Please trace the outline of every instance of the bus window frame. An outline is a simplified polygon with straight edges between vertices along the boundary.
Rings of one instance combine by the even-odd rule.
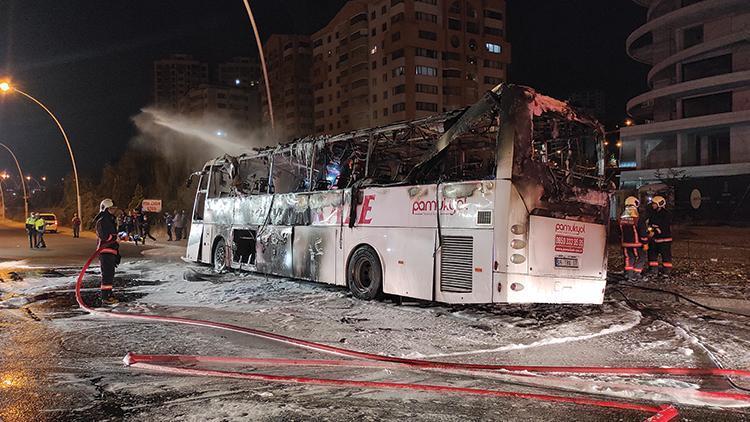
[[[196,191],[193,210],[191,217],[191,221],[196,222],[203,222],[205,215],[205,211],[209,185],[211,168],[210,166],[206,166],[202,171],[194,173],[194,175],[200,174]],[[202,208],[199,215],[198,213],[198,206],[202,201]],[[205,187],[203,187],[203,180],[208,177]],[[204,199],[201,201],[199,199],[202,194]],[[196,218],[197,215],[201,218]]]

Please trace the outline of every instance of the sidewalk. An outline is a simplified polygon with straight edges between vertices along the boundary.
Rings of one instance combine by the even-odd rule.
[[[750,301],[750,228],[743,228],[722,226],[718,227],[694,227],[674,226],[673,259],[674,268],[670,280],[652,280],[651,284],[659,287],[677,291],[695,298],[703,302],[714,300],[710,298],[732,298]],[[618,244],[609,244],[609,270],[615,272],[623,271],[622,251]]]

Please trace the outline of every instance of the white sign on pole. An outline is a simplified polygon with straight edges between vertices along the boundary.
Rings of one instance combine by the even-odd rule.
[[[144,212],[149,212],[158,213],[162,211],[162,199],[144,199],[142,202],[142,208]]]

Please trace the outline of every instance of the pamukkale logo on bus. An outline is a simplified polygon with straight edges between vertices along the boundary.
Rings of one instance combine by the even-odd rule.
[[[438,208],[438,200],[417,200],[412,202],[412,215],[426,215],[435,214]],[[443,199],[440,204],[440,213],[442,214],[455,215],[459,207],[467,202],[467,198],[459,198],[455,199]]]
[[[585,225],[572,223],[557,223],[555,226],[555,252],[562,252],[582,254],[584,250],[584,238],[579,236],[585,234]]]

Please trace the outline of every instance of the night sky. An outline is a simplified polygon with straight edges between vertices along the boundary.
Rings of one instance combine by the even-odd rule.
[[[101,167],[119,156],[135,133],[130,118],[150,102],[152,95],[152,62],[171,53],[189,53],[200,59],[214,63],[239,55],[255,54],[255,44],[241,0],[75,0],[0,0],[0,76],[10,76],[15,84],[47,104],[60,119],[70,136],[82,176],[97,176]],[[509,81],[532,86],[545,93],[563,98],[575,89],[603,89],[607,96],[608,118],[615,122],[624,119],[626,100],[645,90],[645,75],[648,68],[629,59],[624,52],[625,37],[644,21],[645,10],[630,0],[508,0],[507,31],[513,50]],[[17,95],[0,97],[0,140],[13,148],[28,173],[58,178],[71,171],[67,151],[54,124],[41,109]],[[264,38],[273,33],[311,33],[323,26],[346,1],[342,0],[256,0],[251,3]],[[11,161],[0,151],[0,169],[11,169]]]

